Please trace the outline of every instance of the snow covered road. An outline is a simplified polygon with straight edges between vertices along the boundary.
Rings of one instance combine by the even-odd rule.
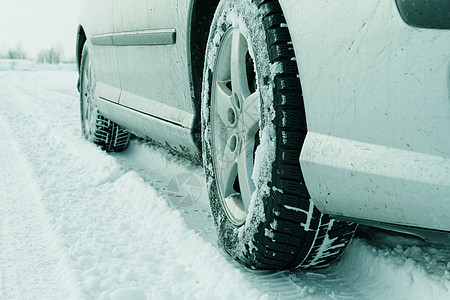
[[[78,94],[75,87],[77,76],[74,66],[43,67],[24,62],[18,63],[13,72],[11,61],[0,61],[0,179],[0,299],[301,299],[450,299],[450,250],[448,246],[432,245],[417,239],[363,227],[339,262],[324,270],[273,273],[248,271],[218,249],[208,205],[202,168],[146,142],[134,140],[128,150],[119,154],[107,154],[83,139],[80,132]]]

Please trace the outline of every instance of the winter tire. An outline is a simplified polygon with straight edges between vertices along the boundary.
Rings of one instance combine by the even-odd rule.
[[[250,268],[275,270],[325,267],[341,255],[353,236],[356,225],[334,220],[318,211],[311,200],[303,179],[299,161],[301,148],[307,132],[306,120],[298,71],[289,31],[280,6],[277,0],[222,0],[219,4],[211,28],[205,59],[202,99],[202,127],[203,155],[211,207],[221,246],[233,257]]]
[[[81,124],[83,136],[89,140],[100,146],[102,150],[109,152],[119,152],[125,150],[129,144],[130,134],[129,132],[110,120],[101,115],[96,107],[94,102],[96,82],[93,67],[90,58],[89,48],[87,44],[85,44],[82,54],[80,77],[80,97],[81,119]]]

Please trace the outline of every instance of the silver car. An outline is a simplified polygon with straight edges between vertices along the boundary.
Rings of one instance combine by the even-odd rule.
[[[300,268],[324,267],[340,256],[352,238],[357,222],[392,229],[447,242],[450,236],[450,2],[446,0],[339,0],[160,0],[84,0],[77,40],[82,131],[85,137],[107,151],[122,151],[127,147],[131,134],[152,140],[204,164],[212,213],[221,245],[226,252],[249,268],[278,270]]]

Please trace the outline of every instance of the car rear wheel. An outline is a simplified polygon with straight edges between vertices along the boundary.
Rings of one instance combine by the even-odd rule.
[[[222,0],[219,4],[212,25],[206,52],[202,99],[202,127],[203,155],[211,207],[221,246],[232,256],[250,268],[276,270],[300,268],[324,267],[341,255],[354,234],[356,225],[330,219],[327,215],[321,214],[311,201],[302,176],[299,160],[301,148],[307,132],[305,113],[295,57],[289,32],[279,4],[277,0]]]
[[[125,150],[129,144],[130,134],[129,132],[115,123],[101,115],[95,105],[94,96],[95,98],[95,89],[96,85],[95,74],[90,57],[89,48],[88,44],[85,44],[82,55],[80,74],[80,99],[81,121],[82,134],[87,139],[101,147],[101,149],[110,152],[119,152]]]

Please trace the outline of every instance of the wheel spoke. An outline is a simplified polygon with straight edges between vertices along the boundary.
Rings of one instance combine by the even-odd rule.
[[[246,65],[246,57],[248,50],[248,45],[245,39],[239,30],[235,29],[232,34],[231,59],[231,74],[232,88],[233,92],[237,95],[240,101],[248,97],[250,94],[248,83]]]
[[[88,64],[88,69],[86,71],[86,76],[87,82],[90,82],[91,76],[90,72],[91,72],[90,68],[90,64]]]
[[[233,188],[238,173],[237,152],[235,150],[237,146],[231,146],[233,138],[229,138],[226,144],[224,149],[217,154],[217,167],[216,171],[218,174],[219,184],[224,198],[230,195],[235,193]],[[234,151],[231,150],[235,147]]]
[[[83,100],[84,104],[84,112],[85,112],[84,116],[87,118],[88,111],[91,94],[91,88],[90,90],[91,85],[90,78],[91,78],[90,73],[91,72],[89,68],[84,72],[84,87],[85,87]]]
[[[242,113],[243,113],[244,130],[247,138],[254,138],[259,129],[260,115],[260,94],[258,89],[254,93],[244,100],[244,104]]]
[[[91,115],[90,117],[89,101],[87,101],[86,104],[85,112],[85,116],[86,120],[90,123],[90,121]]]
[[[86,96],[89,92],[89,82],[88,75],[88,71],[85,71],[83,74],[83,91]]]
[[[88,117],[88,103],[87,99],[84,99],[83,102],[83,116],[86,120]]]
[[[244,145],[238,159],[238,170],[240,190],[243,204],[248,213],[248,209],[253,191],[255,190],[255,186],[251,177],[253,170],[253,158],[254,138],[252,142],[250,138]]]

